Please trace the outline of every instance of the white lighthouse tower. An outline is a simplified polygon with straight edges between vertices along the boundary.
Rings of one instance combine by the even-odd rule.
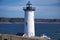
[[[23,8],[23,9],[25,13],[25,22],[24,29],[24,33],[29,37],[34,37],[35,36],[35,32],[34,21],[34,14],[35,8],[30,5],[32,5],[29,0],[28,3],[25,5],[27,6]]]

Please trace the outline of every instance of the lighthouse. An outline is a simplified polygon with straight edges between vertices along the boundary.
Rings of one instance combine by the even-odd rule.
[[[32,5],[29,0],[28,3],[27,2],[26,7],[23,8],[23,9],[25,13],[25,17],[24,21],[25,19],[24,26],[24,34],[25,34],[29,37],[34,37],[35,36],[35,32],[34,19],[34,14],[35,8],[30,5]]]

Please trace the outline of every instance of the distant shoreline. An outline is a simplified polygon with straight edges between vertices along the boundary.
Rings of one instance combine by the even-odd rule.
[[[0,22],[0,24],[24,24],[24,22]],[[36,22],[34,23],[45,24],[60,24],[60,22]]]
[[[0,22],[13,22],[11,23],[18,22],[24,22],[24,18],[0,18]],[[60,19],[34,19],[34,21],[39,23],[41,22],[45,23],[44,22],[52,23],[51,22],[53,23],[54,22],[60,22]]]

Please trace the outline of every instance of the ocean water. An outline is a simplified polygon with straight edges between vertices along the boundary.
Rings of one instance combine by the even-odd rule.
[[[58,24],[49,24],[45,23],[43,24],[39,23],[35,23],[35,32],[36,36],[41,36],[43,34],[47,35],[47,36],[52,38],[54,40],[60,40],[60,23]],[[22,33],[20,32],[24,33],[24,24],[22,23],[18,24],[0,24],[0,33],[13,34]]]

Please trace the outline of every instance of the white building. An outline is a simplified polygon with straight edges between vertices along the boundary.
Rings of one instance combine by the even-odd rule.
[[[24,27],[25,25],[24,30],[25,34],[29,37],[34,37],[35,36],[35,32],[34,21],[34,14],[35,8],[30,6],[32,5],[29,0],[28,3],[25,5],[27,6],[23,8],[23,9],[25,13],[25,23]]]

